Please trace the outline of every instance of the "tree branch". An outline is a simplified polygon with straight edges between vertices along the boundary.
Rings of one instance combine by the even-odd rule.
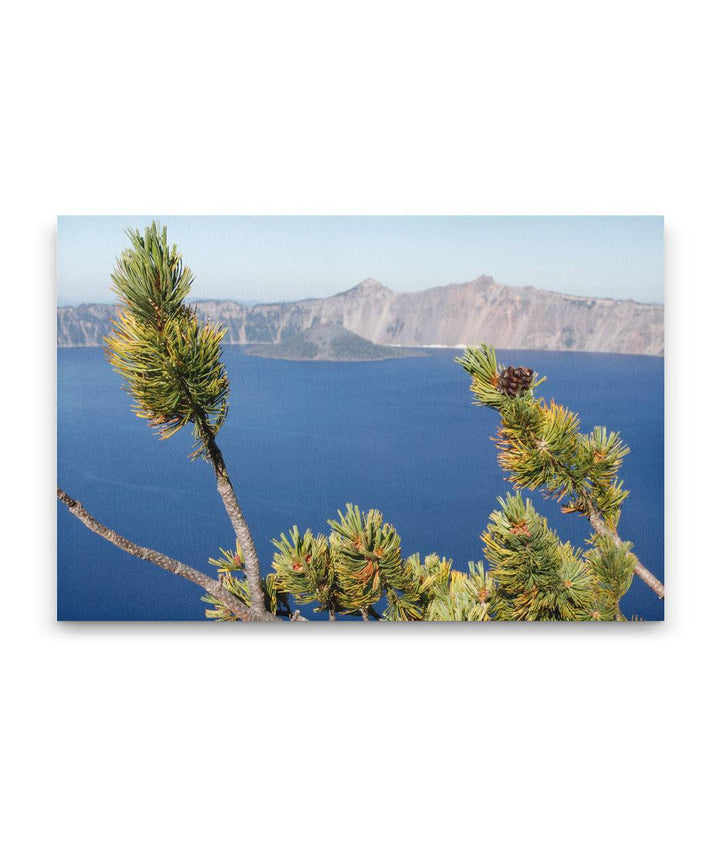
[[[229,519],[242,550],[252,610],[262,619],[271,614],[266,609],[259,560],[250,529],[240,507],[220,449],[217,444],[214,434],[203,417],[199,416],[198,423],[202,437],[216,477],[217,488]]]
[[[200,586],[219,601],[233,614],[246,621],[264,620],[269,621],[281,620],[265,610],[259,614],[229,592],[217,581],[205,574],[183,563],[155,550],[135,544],[101,523],[90,514],[81,503],[73,499],[58,487],[57,496],[67,509],[89,529],[127,553],[149,562],[186,579]]]
[[[623,543],[617,532],[608,525],[598,510],[590,503],[589,505],[588,518],[592,527],[598,534],[610,537],[617,547],[622,547]],[[635,561],[634,573],[647,585],[652,589],[659,598],[664,599],[665,595],[664,585],[643,565],[637,557],[633,554]]]
[[[194,420],[200,435],[216,477],[217,488],[237,539],[242,549],[252,610],[262,619],[269,614],[265,606],[265,598],[262,586],[259,560],[250,529],[240,507],[221,452],[215,438],[215,433],[208,423],[203,411],[196,409]],[[192,396],[185,382],[182,378],[180,382],[189,401],[192,401]]]

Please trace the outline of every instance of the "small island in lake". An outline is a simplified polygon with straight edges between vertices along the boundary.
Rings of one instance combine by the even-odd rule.
[[[280,341],[279,343],[267,343],[248,345],[244,347],[245,353],[253,356],[298,361],[362,362],[407,357],[425,356],[426,351],[402,347],[378,345],[348,330],[339,324],[319,324]]]

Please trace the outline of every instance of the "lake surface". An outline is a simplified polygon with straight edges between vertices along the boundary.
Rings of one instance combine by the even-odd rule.
[[[437,553],[453,558],[455,567],[465,570],[469,561],[483,559],[480,537],[498,497],[508,490],[489,438],[497,432],[497,413],[472,405],[468,375],[452,361],[457,352],[438,351],[425,358],[405,358],[373,363],[299,363],[250,357],[232,345],[223,351],[231,384],[230,414],[218,437],[241,505],[251,526],[264,572],[271,570],[272,539],[293,525],[327,533],[327,520],[348,502],[379,508],[400,533],[404,555]],[[99,349],[59,349],[58,354],[58,483],[101,521],[131,539],[214,574],[207,560],[234,545],[234,536],[224,512],[209,464],[186,460],[191,447],[189,430],[163,442],[130,409],[131,401]],[[632,450],[620,471],[629,493],[619,531],[654,574],[663,579],[663,360],[655,358],[614,355],[504,351],[498,357],[504,363],[528,365],[548,377],[541,393],[579,412],[584,432],[601,423],[619,431]],[[150,564],[129,556],[90,532],[58,504],[58,618],[68,620],[205,620],[201,589]],[[581,547],[590,530],[585,521],[532,494],[535,504],[561,536]],[[664,605],[636,578],[622,603],[625,616],[662,619]]]

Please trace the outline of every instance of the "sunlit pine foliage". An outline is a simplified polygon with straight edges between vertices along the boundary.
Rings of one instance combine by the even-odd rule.
[[[220,549],[221,557],[208,560],[217,569],[218,577],[223,587],[250,608],[251,603],[247,582],[243,577],[245,566],[242,550],[237,541],[234,551]],[[263,577],[262,581],[266,609],[276,615],[290,617],[291,611],[286,593],[278,582],[277,574],[271,573]],[[221,602],[211,595],[200,598],[213,607],[205,610],[205,617],[221,621],[237,621],[238,617],[227,609]]]
[[[616,432],[609,432],[603,427],[596,427],[588,434],[580,433],[578,415],[555,402],[535,397],[535,389],[546,380],[535,377],[528,390],[512,398],[498,391],[497,382],[503,367],[497,363],[495,349],[483,344],[478,348],[468,348],[457,361],[472,377],[471,386],[476,404],[490,407],[498,411],[502,422],[496,440],[499,464],[509,475],[509,479],[517,488],[540,489],[546,497],[564,501],[563,511],[567,513],[578,512],[586,515],[596,510],[614,530],[617,526],[623,502],[628,494],[617,477],[623,458],[630,451]]]
[[[133,397],[135,414],[149,421],[164,440],[188,424],[192,424],[196,443],[193,457],[205,452],[209,438],[214,437],[226,418],[228,405],[228,382],[225,367],[221,360],[221,344],[225,331],[218,326],[200,321],[195,309],[185,304],[192,282],[192,275],[175,246],[168,244],[166,229],[154,223],[143,232],[128,230],[131,246],[118,259],[113,277],[114,287],[122,306],[110,336],[106,338],[106,353],[111,364],[124,380],[126,389]]]

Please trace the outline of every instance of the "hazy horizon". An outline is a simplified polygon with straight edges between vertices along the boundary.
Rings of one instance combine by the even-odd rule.
[[[213,299],[255,303],[287,302],[332,296],[372,277],[395,292],[414,291],[471,281],[484,274],[505,285],[534,288],[571,295],[662,304],[664,300],[663,218],[659,216],[551,216],[234,216],[62,216],[58,218],[57,269],[57,306],[115,302],[110,279],[118,255],[128,244],[126,228],[143,228],[154,219],[167,226],[170,241],[177,244],[195,277],[191,299],[198,301]]]
[[[320,296],[314,295],[307,295],[303,297],[259,300],[254,298],[205,296],[192,298],[192,292],[189,300],[190,304],[214,301],[228,301],[249,306],[271,305],[323,299],[340,294],[351,289],[355,286],[361,284],[364,280],[330,294]],[[561,292],[555,289],[538,289],[537,290],[548,291],[571,297],[620,300],[630,300],[639,304],[664,306],[664,300],[638,300],[632,297],[622,298],[599,294],[595,295],[583,294],[576,292]],[[118,301],[111,291],[107,299],[89,300],[84,299],[71,302],[64,302],[58,297],[57,308],[72,308],[84,305],[111,305]],[[464,284],[458,281],[454,281],[426,287],[428,289],[408,289],[405,293],[428,290],[435,287]],[[492,277],[497,284],[514,287],[525,287],[538,288],[534,286],[516,286],[512,283],[500,282],[497,278]],[[465,282],[471,282],[482,276],[492,276],[488,274],[480,274]],[[377,280],[375,277],[366,277],[365,280]]]

